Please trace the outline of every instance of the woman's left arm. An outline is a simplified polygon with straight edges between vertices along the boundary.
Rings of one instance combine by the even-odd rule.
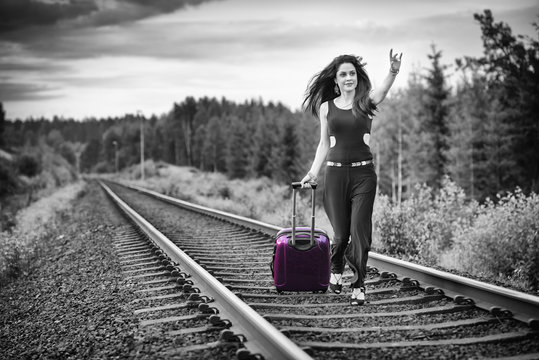
[[[381,85],[381,86],[376,89],[372,92],[371,97],[372,101],[377,105],[382,102],[385,98],[395,79],[400,69],[402,53],[393,55],[392,49],[391,48],[389,57],[390,59],[390,66],[389,73],[384,80]]]

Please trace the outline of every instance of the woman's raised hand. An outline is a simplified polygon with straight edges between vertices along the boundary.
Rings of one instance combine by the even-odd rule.
[[[390,71],[395,74],[399,72],[401,64],[402,55],[402,51],[400,54],[396,53],[393,56],[393,49],[390,49],[390,55],[389,53],[390,63]]]

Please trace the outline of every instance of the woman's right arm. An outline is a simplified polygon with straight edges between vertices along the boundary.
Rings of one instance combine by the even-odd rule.
[[[321,104],[319,113],[320,127],[320,138],[319,142],[314,159],[309,172],[301,181],[302,185],[312,180],[316,179],[323,165],[327,155],[329,148],[330,143],[327,123],[328,105],[329,103],[325,102]]]

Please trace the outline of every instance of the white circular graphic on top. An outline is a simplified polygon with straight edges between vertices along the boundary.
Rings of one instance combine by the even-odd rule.
[[[330,147],[333,148],[336,144],[336,138],[334,136],[330,136]]]
[[[366,145],[369,146],[370,140],[370,135],[369,133],[365,133],[363,137],[363,140]]]

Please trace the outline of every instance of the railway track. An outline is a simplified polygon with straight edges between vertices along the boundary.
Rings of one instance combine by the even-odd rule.
[[[539,298],[485,284],[371,253],[367,286],[367,304],[361,307],[349,307],[349,290],[340,295],[329,293],[277,293],[274,287],[269,266],[273,250],[273,235],[281,228],[191,204],[139,188],[109,183],[101,185],[137,226],[133,231],[120,235],[115,245],[124,267],[125,274],[136,282],[141,323],[152,336],[165,336],[170,339],[169,345],[162,348],[159,356],[185,358],[292,359],[325,359],[444,358],[451,359],[474,358],[539,358]],[[345,284],[352,274],[344,272]]]

